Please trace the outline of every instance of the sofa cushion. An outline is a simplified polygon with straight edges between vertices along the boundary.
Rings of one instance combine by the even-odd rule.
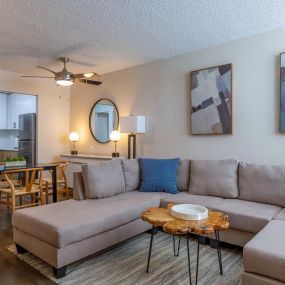
[[[235,199],[224,199],[223,201],[213,204],[211,208],[214,210],[221,211],[227,214],[229,218],[230,227],[235,229],[253,233],[257,233],[270,222],[273,218],[282,208],[272,205],[253,202]]]
[[[140,191],[145,192],[166,192],[174,194],[178,192],[176,176],[178,166],[179,162],[179,158],[169,159],[161,159],[141,158],[140,161],[141,176],[141,180]]]
[[[137,159],[122,159],[121,164],[122,162],[122,167],[125,180],[125,187],[127,192],[130,191],[132,191],[138,189],[140,185],[140,171],[139,160]]]
[[[125,192],[125,182],[121,164],[121,160],[111,160],[113,161],[104,162],[97,164],[86,164],[82,166],[82,173],[84,182],[85,190],[85,198],[89,199],[110,197],[117,194]]]
[[[191,161],[191,167],[190,180],[189,193],[193,194],[202,195],[216,196],[226,198],[238,198],[238,161],[231,159],[227,160],[195,160]]]
[[[244,270],[247,272],[254,273],[269,277],[280,281],[285,282],[285,248],[284,244],[285,236],[285,222],[281,221],[273,220],[262,230],[253,238],[250,240],[244,248],[243,254],[244,264]]]
[[[142,212],[150,207],[158,207],[160,199],[159,195],[154,193],[144,193],[137,191],[131,191],[111,197],[102,199],[91,199],[79,201],[71,200],[46,205],[39,207],[29,208],[18,210],[13,214],[12,221],[13,226],[26,233],[58,248],[91,237],[133,221],[140,218]]]
[[[225,212],[229,217],[230,227],[234,229],[252,233],[256,233],[260,231],[278,212],[280,212],[281,208],[276,206],[271,205],[239,200],[237,199],[225,199],[217,197],[212,196],[198,195],[194,195],[183,192],[173,195],[165,193],[161,193],[161,207],[166,207],[170,203],[188,203],[201,205],[213,210]]]
[[[284,282],[281,282],[271,278],[260,275],[258,275],[253,273],[243,272],[242,275],[242,285],[284,285]]]
[[[178,203],[176,204],[185,203],[196,204],[204,206],[208,208],[210,208],[215,204],[224,200],[223,198],[216,197],[212,196],[198,195],[194,195],[190,194],[187,192],[181,192],[175,195],[167,193],[162,193],[160,194],[161,200],[160,202],[162,207],[166,208],[169,203]]]
[[[255,164],[241,163],[239,169],[239,186],[240,194],[239,198],[245,200],[253,201],[270,204],[276,205],[280,206],[285,207],[285,165],[259,165]]]
[[[190,171],[190,160],[183,159],[185,160],[180,160],[177,171],[177,176],[176,174],[177,180],[177,184],[179,191],[188,191],[189,187]]]
[[[85,190],[83,178],[82,172],[74,172],[73,175],[73,199],[76,200],[84,200],[85,198]]]
[[[274,217],[274,220],[280,220],[285,221],[285,209],[282,209],[281,211],[277,213]]]
[[[284,282],[281,282],[277,280],[273,279],[269,277],[265,277],[265,276],[253,273],[243,272],[242,275],[242,283],[240,284],[247,285],[284,285]]]

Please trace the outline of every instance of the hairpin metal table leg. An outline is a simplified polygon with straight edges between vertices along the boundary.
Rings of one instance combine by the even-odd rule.
[[[198,283],[199,266],[199,259],[200,243],[200,236],[198,236],[197,241],[198,239],[197,251],[197,255],[196,270],[196,274],[195,285],[199,284]]]
[[[220,242],[219,231],[217,230],[215,230],[215,235],[217,247],[218,258],[219,262],[220,271],[220,275],[223,275],[223,271],[222,258],[221,251]]]
[[[147,263],[147,267],[146,272],[148,273],[149,271],[149,267],[151,255],[152,250],[153,238],[156,233],[157,235],[157,229],[154,225],[153,227],[150,231],[151,236],[149,248],[148,258]]]
[[[174,234],[173,236],[173,244],[174,252],[174,256],[179,256],[180,247],[181,237],[182,236],[178,236],[178,244],[177,251],[176,251],[175,236]]]
[[[192,285],[192,281],[191,270],[190,253],[189,242],[190,234],[188,234],[186,235],[187,249],[188,265],[189,276],[190,284],[191,285]]]

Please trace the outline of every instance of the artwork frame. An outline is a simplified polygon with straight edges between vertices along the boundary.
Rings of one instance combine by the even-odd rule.
[[[283,53],[280,53],[280,96],[279,117],[279,132],[281,133],[285,133],[285,52],[281,52]]]
[[[191,135],[229,135],[233,133],[233,67],[232,63],[227,63],[229,64],[218,65],[191,71],[190,74],[190,128]]]

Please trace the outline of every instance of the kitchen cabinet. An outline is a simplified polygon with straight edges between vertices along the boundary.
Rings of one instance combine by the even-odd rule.
[[[36,107],[36,96],[29,96],[20,94],[12,93],[14,94],[7,95],[7,129],[18,129],[19,127],[18,116],[22,114],[31,113],[35,113],[37,112]]]
[[[7,128],[6,123],[7,125],[7,94],[1,93],[0,94],[0,129],[5,129]]]

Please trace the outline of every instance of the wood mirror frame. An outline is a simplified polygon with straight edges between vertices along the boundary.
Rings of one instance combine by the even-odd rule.
[[[118,129],[119,123],[119,114],[118,109],[115,103],[111,100],[106,98],[102,98],[95,102],[95,103],[92,107],[89,116],[89,129],[92,136],[97,142],[104,144],[110,142],[110,140],[109,136],[111,132],[111,131],[116,130]],[[101,112],[97,112],[98,115],[100,113],[102,124],[105,120],[107,124],[107,128],[105,134],[104,134],[100,137],[101,136],[97,133],[96,135],[96,115],[95,108],[100,104],[100,102],[103,107],[105,105],[105,109],[104,111],[104,107]],[[108,110],[107,106],[112,106],[114,110]],[[110,114],[113,114],[112,122],[109,121],[110,117]],[[103,102],[106,102],[104,105]],[[98,125],[98,121],[97,119],[97,123]],[[103,133],[104,131],[104,127],[103,129]]]

